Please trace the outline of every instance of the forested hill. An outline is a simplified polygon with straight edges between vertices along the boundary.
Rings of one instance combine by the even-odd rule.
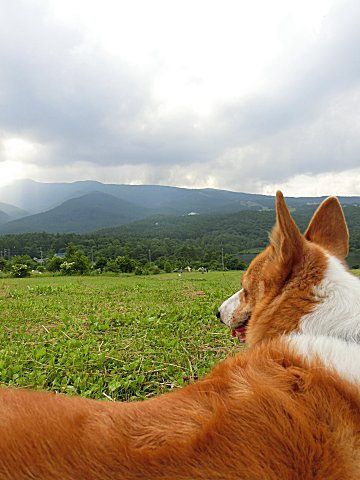
[[[82,233],[93,232],[106,227],[114,227],[158,215],[192,216],[219,215],[249,211],[258,212],[275,209],[275,197],[264,195],[213,189],[191,189],[167,186],[147,185],[114,185],[97,182],[82,182],[49,184],[30,181],[19,181],[10,186],[0,189],[0,201],[7,202],[7,207],[0,203],[0,234],[15,234],[45,231],[49,233]],[[287,205],[297,211],[307,207],[313,208],[321,203],[324,197],[286,197]],[[338,197],[343,206],[360,206],[360,197]],[[26,210],[21,210],[13,206],[15,205]]]
[[[271,229],[275,221],[275,211],[270,209],[259,211],[240,211],[235,213],[221,214],[188,215],[184,216],[162,215],[158,215],[129,224],[118,227],[103,229],[97,233],[119,236],[133,236],[168,237],[180,239],[193,238],[201,238],[209,234],[221,235],[230,234],[240,234],[248,237],[251,244],[255,242],[259,237],[263,237],[267,240],[267,234]],[[300,229],[304,229],[316,208],[315,204],[308,206],[303,206],[293,211],[293,215]],[[355,209],[355,212],[360,211],[360,207],[350,207],[350,209]]]
[[[17,235],[0,235],[0,251],[7,250],[7,255],[18,255],[27,254],[33,257],[40,257],[40,250],[44,257],[56,252],[63,252],[70,241],[78,246],[95,259],[101,256],[112,259],[121,254],[146,263],[150,255],[152,262],[165,257],[181,261],[197,261],[208,262],[212,259],[219,258],[219,252],[223,249],[225,255],[239,257],[242,252],[262,249],[268,242],[268,235],[275,221],[275,211],[271,210],[265,211],[243,211],[235,213],[182,216],[158,215],[120,227],[102,230],[89,234],[61,234],[33,233]],[[360,206],[345,206],[344,211],[350,231],[350,251],[360,253]],[[315,205],[301,206],[292,213],[301,230],[304,231],[316,207]]]
[[[0,233],[14,233],[37,232],[45,231],[49,233],[68,232],[84,233],[85,232],[95,231],[101,228],[116,225],[121,225],[154,214],[151,210],[141,207],[129,202],[101,192],[90,192],[78,198],[73,198],[48,211],[34,215],[29,215],[23,218],[11,221],[0,226]]]

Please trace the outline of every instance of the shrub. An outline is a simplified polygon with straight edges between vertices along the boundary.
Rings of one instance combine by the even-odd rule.
[[[10,266],[8,261],[7,261],[2,257],[0,257],[0,270],[3,271],[9,270],[9,268]]]
[[[108,262],[107,267],[106,269],[113,272],[129,273],[133,272],[136,268],[138,266],[136,261],[133,260],[126,256],[119,256],[114,260],[112,260]]]
[[[48,271],[53,272],[60,271],[61,269],[61,265],[64,261],[64,259],[57,256],[54,256],[48,260],[47,263],[47,267]]]
[[[62,274],[69,275],[73,275],[77,273],[77,268],[76,270],[75,262],[70,262],[64,261],[60,266],[60,270]]]
[[[35,263],[28,255],[24,255],[22,256],[17,256],[13,257],[11,264],[11,268],[10,270],[12,275],[16,277],[25,277],[30,276],[31,269],[35,267]]]
[[[11,272],[14,277],[18,277],[22,278],[30,276],[31,266],[25,263],[16,263],[11,266]]]
[[[164,271],[167,273],[171,273],[173,270],[173,265],[168,261],[167,260],[164,264]]]
[[[82,250],[78,250],[71,242],[68,246],[65,254],[64,261],[61,265],[61,269],[62,273],[67,274],[84,274],[90,270],[90,262],[89,260]]]
[[[149,273],[152,274],[160,274],[161,272],[160,268],[156,265],[152,265],[149,269]]]

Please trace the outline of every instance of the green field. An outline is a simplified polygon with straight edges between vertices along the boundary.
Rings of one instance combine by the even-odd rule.
[[[20,279],[0,278],[0,379],[1,385],[53,390],[92,398],[130,400],[148,397],[173,388],[205,375],[215,363],[241,347],[230,335],[230,331],[219,323],[215,316],[216,310],[223,300],[239,289],[240,272],[214,272],[203,274],[196,272],[179,276],[175,273],[152,276],[35,277]]]

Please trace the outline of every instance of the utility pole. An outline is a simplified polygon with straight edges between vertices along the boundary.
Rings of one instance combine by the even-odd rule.
[[[224,265],[224,251],[223,246],[221,250],[222,266],[222,270],[225,270]]]
[[[151,265],[151,250],[150,249],[148,250],[149,256],[149,262]]]
[[[40,263],[43,264],[43,254],[42,247],[40,247],[40,255],[41,255],[40,259]]]

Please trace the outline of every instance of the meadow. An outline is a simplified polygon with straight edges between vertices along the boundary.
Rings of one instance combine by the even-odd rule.
[[[0,385],[50,390],[92,398],[114,400],[126,400],[143,399],[185,384],[205,375],[219,361],[242,347],[231,337],[229,329],[220,324],[215,314],[222,301],[239,289],[241,272],[211,272],[203,274],[196,272],[180,275],[175,273],[150,276],[98,276],[9,278],[0,279]]]

